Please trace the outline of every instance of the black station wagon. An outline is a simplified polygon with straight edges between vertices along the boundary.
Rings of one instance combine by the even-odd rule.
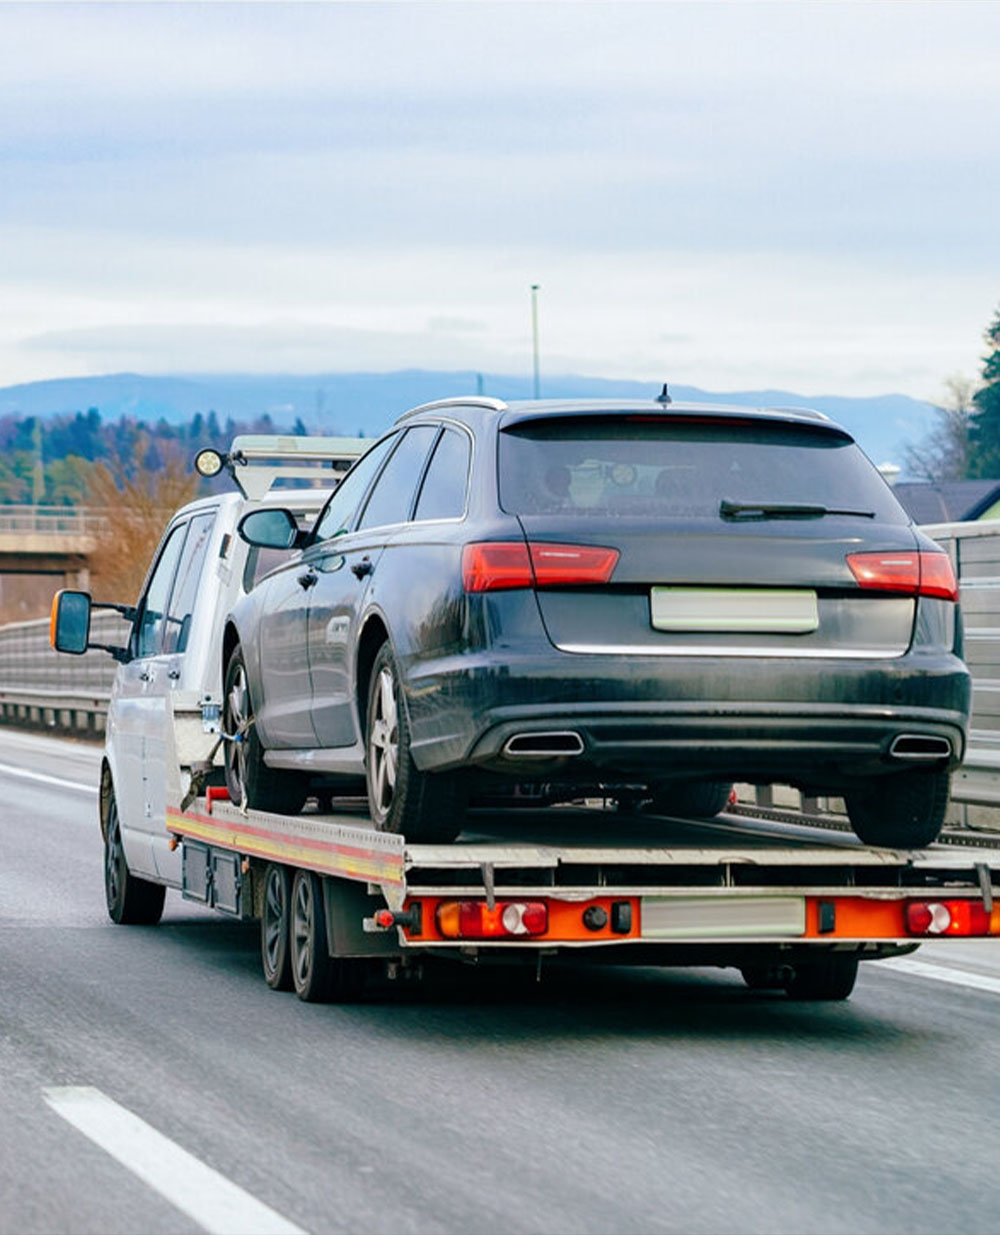
[[[280,509],[246,515],[240,533],[253,545],[297,551],[241,601],[226,623],[223,667],[229,789],[234,799],[265,810],[299,810],[308,794],[364,779],[375,826],[420,840],[451,839],[462,829],[468,802],[543,788],[547,801],[593,792],[661,814],[710,817],[724,808],[733,781],[786,784],[845,797],[853,829],[867,843],[913,848],[933,842],[942,825],[951,771],[964,753],[970,696],[953,569],[948,555],[912,525],[888,486],[846,431],[818,412],[673,404],[661,400],[504,402],[474,397],[444,400],[408,411],[352,468],[309,531]]]

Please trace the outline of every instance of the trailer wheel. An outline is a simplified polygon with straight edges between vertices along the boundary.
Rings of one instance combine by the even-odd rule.
[[[785,988],[790,998],[800,1001],[840,1001],[848,998],[853,990],[858,972],[859,957],[852,953],[828,953],[818,960],[795,965],[794,971]]]
[[[134,876],[129,871],[122,841],[119,814],[113,789],[106,798],[104,826],[104,875],[107,909],[113,922],[123,925],[156,925],[162,914],[166,890],[163,885],[152,883]]]
[[[268,768],[263,761],[263,749],[257,732],[245,661],[241,646],[236,645],[225,670],[223,731],[235,740],[224,740],[225,778],[231,801],[236,805],[268,812],[294,814],[300,812],[308,794],[307,779],[297,773]]]
[[[694,782],[667,782],[651,786],[651,799],[648,809],[657,814],[687,816],[697,818],[713,818],[725,809],[733,789],[732,783],[712,781]]]
[[[290,956],[292,977],[295,991],[299,998],[307,1002],[353,1002],[360,998],[364,984],[364,962],[360,959],[331,957],[329,951],[322,881],[314,872],[297,870],[291,887]]]
[[[262,966],[265,980],[271,989],[284,991],[292,989],[292,965],[290,951],[290,914],[292,878],[288,868],[271,862],[264,872],[264,903],[261,918],[261,950]]]
[[[377,830],[404,834],[415,841],[448,842],[455,839],[463,827],[467,803],[463,784],[455,774],[422,772],[411,757],[409,722],[401,692],[397,665],[387,641],[381,646],[374,660],[370,679],[366,731],[366,777],[370,812]]]
[[[846,792],[845,799],[849,818],[854,832],[865,844],[893,848],[923,848],[935,842],[942,827],[949,797],[950,772],[938,769],[933,771],[916,770],[873,778],[865,787]]]

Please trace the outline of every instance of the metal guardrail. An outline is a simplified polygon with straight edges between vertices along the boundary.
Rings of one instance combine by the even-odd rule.
[[[17,725],[66,729],[94,733],[103,731],[116,664],[106,653],[94,650],[77,657],[56,653],[49,645],[49,619],[10,624],[0,627],[0,721]],[[117,613],[109,611],[94,614],[91,631],[93,640],[113,645],[125,643],[129,627]]]
[[[964,655],[973,677],[973,702],[969,744],[964,763],[953,779],[951,821],[971,828],[1000,828],[1000,717],[1000,522],[991,521],[930,525],[921,528],[950,552],[960,584],[964,631]]]
[[[0,505],[0,533],[30,533],[44,535],[95,535],[107,529],[111,521],[108,512],[98,509],[72,507]]]

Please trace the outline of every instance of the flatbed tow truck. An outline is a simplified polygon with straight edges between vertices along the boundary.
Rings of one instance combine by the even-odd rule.
[[[279,815],[240,811],[225,799],[225,790],[211,790],[187,809],[168,811],[167,826],[183,853],[183,894],[230,914],[261,919],[262,968],[271,987],[293,988],[304,999],[356,999],[376,961],[384,962],[391,977],[419,972],[421,959],[436,953],[471,963],[528,963],[540,973],[543,959],[574,952],[576,959],[628,964],[737,967],[751,987],[782,989],[799,999],[842,999],[851,994],[859,961],[904,955],[924,940],[1000,934],[1000,906],[994,905],[993,884],[1000,870],[1000,850],[940,843],[922,851],[881,850],[815,826],[734,814],[699,822],[626,813],[595,804],[507,812],[473,811],[466,834],[448,845],[409,844],[403,836],[375,832],[362,805],[332,814]]]
[[[831,1000],[850,995],[860,961],[906,954],[924,940],[1000,935],[1000,911],[992,893],[1000,872],[1000,849],[969,833],[915,852],[874,848],[843,832],[737,807],[711,821],[662,818],[592,801],[537,809],[528,793],[519,809],[471,811],[463,835],[450,844],[412,844],[403,836],[375,831],[361,801],[332,800],[324,792],[300,815],[242,811],[228,801],[220,766],[221,634],[226,613],[267,565],[235,533],[240,517],[263,504],[291,504],[308,521],[363,445],[355,439],[238,438],[226,457],[205,451],[198,469],[210,476],[227,466],[241,491],[201,499],[177,512],[167,527],[137,606],[114,605],[130,632],[123,648],[91,642],[91,598],[84,592],[59,592],[53,604],[53,646],[77,654],[100,646],[120,662],[110,705],[99,795],[108,909],[116,923],[156,923],[167,887],[230,916],[260,920],[263,975],[273,989],[293,989],[305,1001],[360,998],[372,972],[414,977],[427,957],[541,967],[558,956],[596,962],[737,967],[751,987],[785,989],[793,998]],[[280,485],[304,481],[308,487],[291,495]]]

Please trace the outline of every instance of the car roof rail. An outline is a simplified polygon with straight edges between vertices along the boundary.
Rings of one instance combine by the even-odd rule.
[[[406,419],[425,412],[458,407],[476,408],[487,411],[498,412],[506,410],[508,405],[505,401],[491,397],[479,395],[469,395],[444,398],[426,403],[410,409],[398,416],[395,422],[397,424]]]
[[[260,500],[267,495],[279,480],[317,483],[324,488],[333,488],[354,461],[372,445],[372,439],[340,437],[321,437],[270,434],[266,435],[239,435],[234,438],[229,452],[225,454],[212,450],[200,451],[195,461],[196,471],[205,476],[215,475],[225,467],[245,497],[251,500]]]

